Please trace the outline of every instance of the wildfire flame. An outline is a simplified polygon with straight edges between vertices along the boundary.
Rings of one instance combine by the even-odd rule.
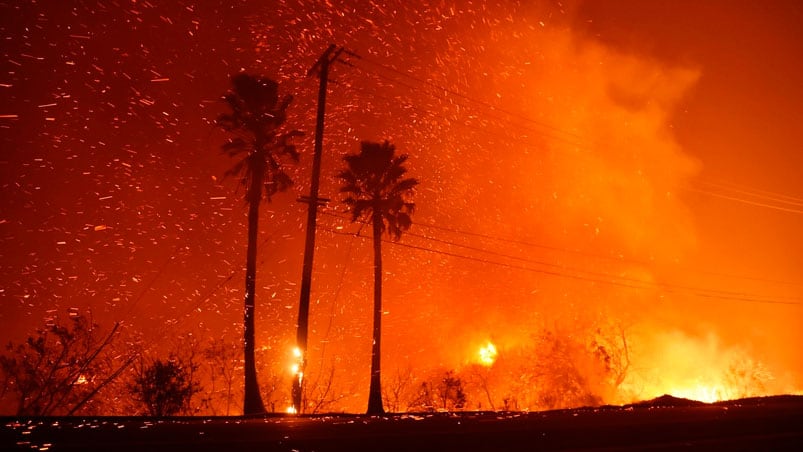
[[[716,386],[708,386],[702,384],[694,387],[674,389],[668,392],[673,396],[707,403],[711,403],[723,400],[723,389]]]
[[[299,347],[293,347],[292,353],[294,360],[290,367],[291,372],[295,378],[297,378],[300,383],[303,379],[303,372],[302,368],[303,358],[303,354]]]
[[[487,344],[481,347],[478,352],[479,362],[481,364],[489,367],[493,365],[498,355],[497,347],[491,342],[487,342]]]

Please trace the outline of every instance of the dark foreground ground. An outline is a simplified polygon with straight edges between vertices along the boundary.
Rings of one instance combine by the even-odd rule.
[[[392,451],[456,450],[604,450],[608,451],[665,450],[803,450],[803,396],[779,396],[726,402],[710,405],[667,397],[625,407],[605,407],[535,413],[466,413],[406,414],[375,417],[340,415],[305,417],[229,418],[54,418],[32,419],[3,418],[0,433],[0,450],[103,451],[331,451],[387,450]]]

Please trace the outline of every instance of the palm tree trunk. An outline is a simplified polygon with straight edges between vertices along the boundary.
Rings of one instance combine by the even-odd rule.
[[[256,375],[255,358],[255,323],[254,319],[255,303],[255,285],[256,273],[258,220],[259,206],[261,196],[252,196],[249,202],[247,255],[244,320],[244,397],[243,414],[249,415],[266,413],[261,397]],[[262,189],[258,186],[257,190]]]
[[[374,300],[373,323],[373,335],[371,369],[371,373],[367,414],[372,415],[384,414],[384,410],[381,395],[381,368],[380,363],[381,351],[380,342],[381,344],[382,288],[381,229],[382,222],[381,213],[378,208],[373,208],[373,215],[374,274]]]

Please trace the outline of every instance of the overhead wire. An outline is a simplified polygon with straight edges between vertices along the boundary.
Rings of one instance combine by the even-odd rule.
[[[619,281],[665,289],[678,289],[700,294],[704,293],[716,297],[721,297],[731,299],[741,299],[753,301],[763,301],[782,304],[800,304],[799,300],[791,298],[718,290],[696,287],[673,283],[664,283],[644,280],[620,275],[616,275],[547,262],[493,251],[470,245],[466,245],[455,242],[407,231],[405,235],[416,237],[432,242],[439,243],[485,254],[526,263],[547,267],[555,269],[550,271],[525,267],[531,271],[537,271],[553,275],[557,273],[563,276],[602,282],[610,282],[609,279],[602,280],[598,278],[611,278]],[[458,253],[449,253],[455,257],[470,257],[465,255],[458,255]],[[487,261],[487,263],[499,263],[495,261]],[[404,245],[398,242],[389,242]],[[424,248],[431,251],[431,248]],[[565,272],[574,272],[570,274]]]
[[[443,86],[429,80],[424,79],[373,60],[357,55],[358,60],[366,62],[380,68],[411,80],[418,82],[442,92],[470,102],[473,104],[483,107],[491,111],[500,112],[506,115],[543,128],[548,130],[552,133],[558,133],[576,139],[583,140],[583,137],[573,132],[567,131],[545,122],[536,120],[520,113],[511,111],[491,104],[487,102],[465,94],[454,89]],[[571,144],[580,145],[576,142],[572,142],[566,138],[554,137],[571,142]],[[437,97],[445,98],[442,95]],[[358,66],[356,68],[363,69]]]
[[[696,192],[744,204],[766,208],[774,210],[798,214],[803,214],[803,199],[791,196],[748,187],[740,187],[734,184],[702,181],[699,183],[704,187],[685,187],[689,191]]]
[[[550,135],[551,132],[545,133],[544,130],[535,129],[526,125],[513,123],[507,118],[494,114],[486,114],[486,116],[499,121],[502,121],[520,128],[542,136],[545,135],[558,141],[559,142],[573,146],[578,149],[582,149],[587,150],[589,144],[575,141],[560,136]],[[402,86],[414,92],[421,92],[418,88],[412,85],[392,78],[378,72],[372,71],[355,64],[355,68],[367,74],[376,76],[386,80],[398,86]],[[520,119],[526,117],[522,115],[504,110],[482,101],[473,99],[461,94],[457,94],[462,98],[471,99],[476,103],[494,112],[500,112]],[[422,91],[426,94],[434,98],[445,100],[450,100],[439,93],[435,93],[428,91]],[[477,106],[468,105],[461,103],[456,104],[467,109],[473,109]],[[416,106],[410,102],[407,104],[427,113],[432,113],[428,111]],[[545,124],[529,118],[528,117],[526,122],[538,124]],[[440,89],[447,93],[451,93],[455,91],[441,87]],[[415,78],[414,79],[431,86],[432,83]],[[544,126],[554,131],[559,131],[560,129],[550,126]],[[563,132],[565,133],[579,138],[579,136],[570,132]],[[384,97],[381,95],[371,94],[372,97]],[[352,89],[361,89],[357,88],[352,87]]]
[[[788,195],[764,190],[760,189],[740,186],[736,184],[725,182],[720,182],[704,181],[705,184],[715,188],[731,191],[754,197],[761,198],[770,201],[801,207],[803,207],[803,198]]]
[[[756,303],[798,306],[803,306],[803,302],[796,299],[774,299],[760,295],[754,295],[717,291],[709,289],[697,288],[664,283],[659,283],[629,278],[624,278],[613,275],[605,275],[608,279],[579,275],[560,271],[535,268],[491,260],[484,258],[404,243],[383,238],[382,241],[393,245],[482,263],[553,276],[583,281],[600,283],[634,289],[658,289],[674,293],[684,293],[700,297],[725,300],[732,300]],[[320,229],[333,234],[365,239],[370,237],[346,232],[328,227],[320,227]]]
[[[803,214],[803,209],[788,208],[767,203],[764,202],[754,201],[742,197],[720,193],[714,191],[690,187],[686,187],[687,190],[694,192],[702,193],[711,196],[749,205],[766,208],[779,211],[798,214]]]
[[[617,256],[594,253],[563,247],[552,246],[519,239],[515,239],[503,237],[446,227],[428,223],[422,223],[416,222],[416,226],[438,230],[458,234],[476,237],[495,241],[504,242],[553,251],[569,253],[598,259],[638,265],[654,265],[654,262],[647,261]],[[734,279],[747,280],[791,286],[799,286],[803,287],[803,283],[775,279],[744,275],[738,275],[712,271],[707,269],[697,268],[690,268],[684,267],[685,271]]]
[[[615,256],[593,253],[567,248],[545,245],[519,239],[513,239],[470,231],[452,228],[431,224],[415,222],[415,226],[444,231],[455,234],[514,244],[560,252],[564,252],[592,258],[624,263],[646,266],[655,264],[651,262]],[[545,262],[525,259],[467,245],[459,244],[442,239],[408,231],[404,235],[411,235],[468,249],[472,249],[490,254],[495,254],[513,259],[522,259],[548,266],[563,268],[567,267]],[[740,275],[734,275],[708,271],[703,269],[685,269],[688,271],[736,279],[749,280],[796,286],[803,286],[803,284],[799,283]],[[320,214],[342,219],[349,219],[350,217],[339,214],[341,213],[323,210]],[[594,271],[578,270],[584,272],[594,274]]]
[[[449,124],[455,126],[489,137],[496,139],[500,139],[510,143],[524,144],[530,146],[543,146],[543,142],[537,141],[532,134],[515,135],[496,132],[492,131],[475,116],[471,116],[467,119],[478,122],[475,126],[467,121],[454,121]],[[398,99],[394,99],[379,93],[369,93],[364,86],[346,85],[347,88],[365,95],[369,96],[374,99],[383,99],[389,103],[400,104],[404,107],[410,109],[414,109],[421,113],[435,116],[432,112],[420,105]],[[541,134],[538,130],[522,127],[522,128],[535,134]],[[506,121],[502,118],[492,117],[494,119],[500,121]]]

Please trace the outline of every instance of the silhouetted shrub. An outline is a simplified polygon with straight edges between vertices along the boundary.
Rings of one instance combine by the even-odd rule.
[[[141,365],[130,389],[134,398],[143,404],[147,413],[152,416],[167,416],[181,414],[187,414],[189,410],[189,403],[193,395],[200,391],[200,386],[192,379],[192,365],[185,365],[174,357],[165,361],[158,359],[146,366]]]

